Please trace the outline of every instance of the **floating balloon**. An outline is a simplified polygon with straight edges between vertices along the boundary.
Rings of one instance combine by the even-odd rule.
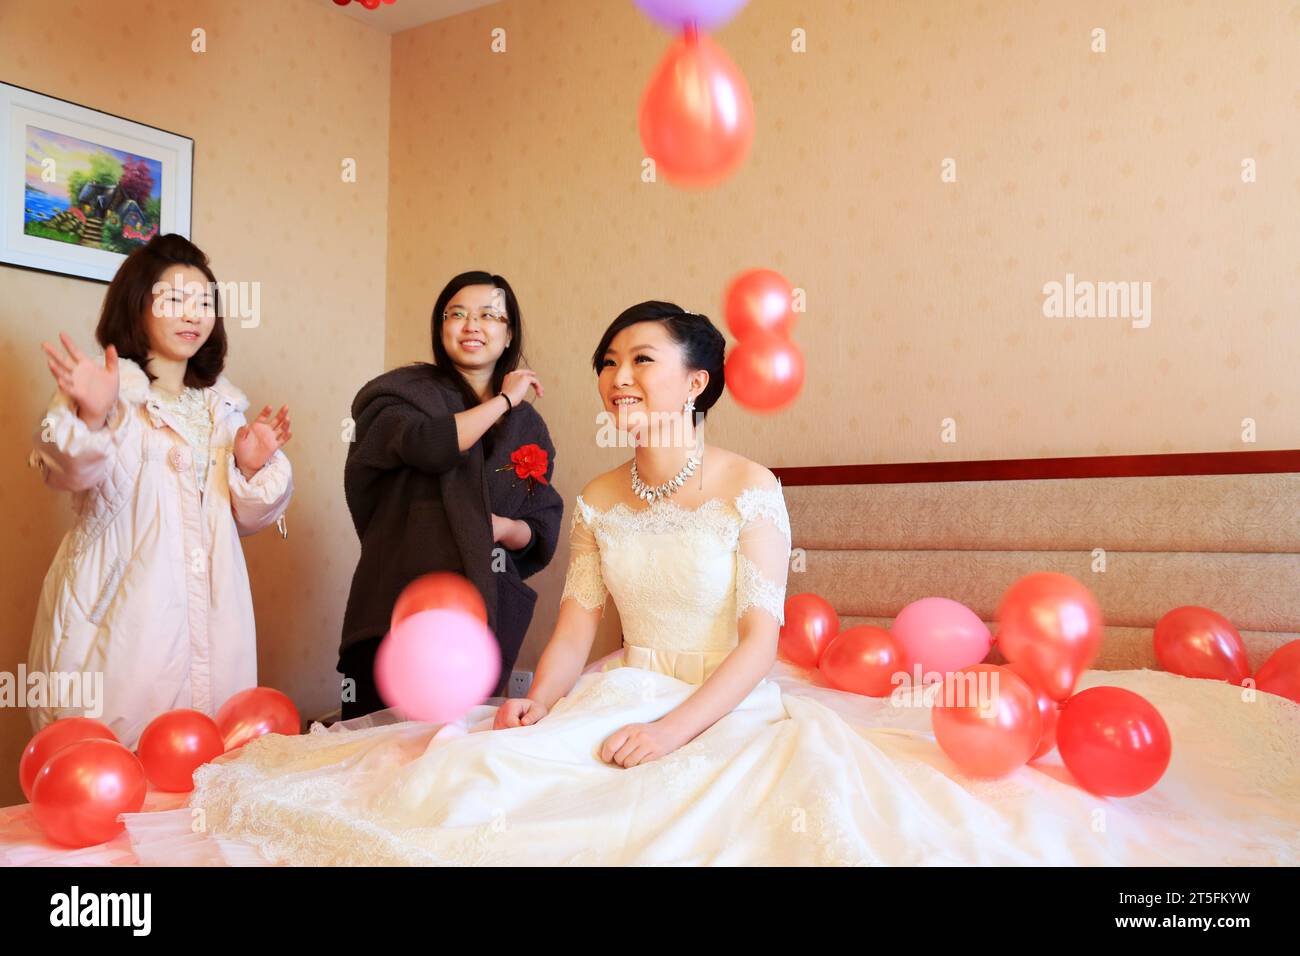
[[[784,607],[785,624],[780,628],[778,651],[781,657],[800,667],[816,668],[828,644],[839,632],[839,619],[833,607],[821,597],[812,593],[800,593],[787,598]]]
[[[946,676],[941,689],[942,696],[931,709],[932,725],[936,740],[943,751],[967,775],[975,777],[1001,777],[1024,765],[1033,755],[1041,737],[1041,718],[1034,692],[1028,684],[1009,668],[995,665],[978,664]]]
[[[50,757],[38,773],[32,787],[32,806],[35,819],[52,841],[68,846],[82,847],[103,843],[120,833],[125,826],[116,820],[119,814],[140,812],[148,789],[146,777],[139,760],[118,741],[92,737],[69,744]]]
[[[488,620],[485,602],[479,590],[465,577],[453,572],[434,572],[414,579],[400,594],[394,606],[389,629],[395,628],[401,621],[417,612],[436,609],[449,610],[459,610],[470,614],[486,624]]]
[[[1225,617],[1205,607],[1185,606],[1170,611],[1161,617],[1155,626],[1153,637],[1155,654],[1161,667],[1168,672],[1188,677],[1220,680],[1239,685],[1250,675],[1245,646],[1237,630]]]
[[[267,687],[255,687],[236,693],[219,709],[215,720],[227,751],[237,749],[257,737],[270,733],[297,735],[301,730],[301,718],[293,701],[280,691]]]
[[[763,332],[780,336],[789,336],[796,318],[792,308],[792,286],[782,275],[772,270],[759,268],[743,272],[734,279],[726,290],[724,312],[729,329],[737,339],[742,340],[754,333]]]
[[[941,597],[926,597],[908,604],[897,616],[890,630],[900,645],[911,669],[920,666],[923,675],[931,673],[943,674],[972,666],[984,661],[993,643],[988,626],[971,609],[956,601]]]
[[[765,413],[779,410],[792,402],[802,389],[805,373],[803,357],[797,345],[785,338],[756,332],[737,344],[725,361],[724,374],[726,385],[738,403],[751,410]]]
[[[226,748],[216,722],[207,715],[193,709],[176,709],[158,716],[146,727],[139,740],[137,754],[150,784],[158,790],[170,792],[187,792],[193,789],[193,772],[200,766],[213,760],[224,752]]]
[[[62,748],[80,740],[89,739],[104,739],[116,741],[116,735],[101,721],[83,717],[69,717],[57,720],[44,727],[33,736],[20,758],[19,771],[20,784],[27,801],[32,799],[32,787],[36,777],[45,762]]]
[[[1170,762],[1172,746],[1167,725],[1156,708],[1140,695],[1121,688],[1100,685],[1071,696],[1062,706],[1057,727],[1057,746],[1066,767],[1085,790],[1101,796],[1132,796],[1146,791],[1160,779]]]
[[[1295,640],[1281,646],[1271,655],[1257,673],[1255,680],[1258,689],[1300,703],[1300,640]]]
[[[698,188],[714,185],[727,178],[742,164],[750,148],[754,132],[754,113],[749,91],[743,75],[722,49],[706,36],[690,31],[671,45],[643,93],[640,106],[639,127],[644,150],[667,179],[679,185]]]
[[[890,632],[876,626],[862,625],[842,631],[832,639],[822,655],[818,669],[836,689],[873,697],[889,697],[898,684],[895,674],[906,673],[900,648]]]
[[[1088,588],[1068,575],[1052,572],[1038,572],[1021,577],[1004,594],[997,612],[999,624],[996,642],[1007,662],[1022,665],[1018,670],[1029,677],[1058,702],[1070,696],[1079,678],[1096,657],[1104,630],[1100,609]]]
[[[1041,686],[1016,669],[1016,665],[1009,665],[1009,669],[1023,679],[1035,696],[1041,720],[1041,728],[1039,742],[1029,761],[1038,759],[1050,752],[1056,745],[1056,729],[1059,718],[1060,704],[1054,699]]]
[[[501,666],[500,649],[491,631],[482,621],[462,611],[450,610],[428,610],[416,613],[400,622],[382,641],[375,660],[375,679],[380,695],[389,706],[398,708],[412,719],[440,723],[455,720],[486,699],[497,684]]]
[[[693,23],[702,29],[714,30],[731,20],[740,9],[744,7],[748,0],[635,0],[637,6],[648,16],[669,30],[680,31]]]

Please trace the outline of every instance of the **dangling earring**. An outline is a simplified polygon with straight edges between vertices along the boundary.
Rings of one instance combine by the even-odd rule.
[[[694,455],[700,460],[700,467],[699,486],[702,490],[703,484],[703,462],[702,437],[697,429],[694,431],[695,443]],[[693,396],[689,396],[684,406],[684,414],[692,415],[692,425],[694,425],[693,416],[695,405]]]

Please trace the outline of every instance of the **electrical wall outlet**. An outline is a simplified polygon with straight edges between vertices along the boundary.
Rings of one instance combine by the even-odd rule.
[[[508,697],[513,698],[517,698],[524,697],[530,688],[533,680],[533,671],[528,671],[515,670],[511,672],[508,690]]]

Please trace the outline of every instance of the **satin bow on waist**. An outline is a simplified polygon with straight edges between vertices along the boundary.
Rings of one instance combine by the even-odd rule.
[[[628,666],[661,673],[692,684],[701,684],[708,678],[722,661],[731,653],[731,649],[716,651],[678,651],[650,648],[632,644],[624,644],[622,663],[615,660],[610,666]]]

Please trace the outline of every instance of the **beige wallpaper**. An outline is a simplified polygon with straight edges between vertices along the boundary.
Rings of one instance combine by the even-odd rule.
[[[624,306],[662,297],[719,319],[724,286],[742,268],[772,266],[807,291],[808,308],[795,329],[810,371],[801,399],[774,418],[756,418],[724,399],[710,418],[711,439],[771,466],[1300,447],[1297,312],[1300,277],[1300,6],[1292,0],[1133,0],[1129,2],[971,2],[967,0],[755,0],[715,37],[749,78],[757,116],[752,157],[732,181],[702,194],[640,181],[639,96],[670,38],[622,0],[509,1],[394,37],[387,363],[427,355],[428,310],[443,280],[464,268],[487,268],[508,276],[527,318],[526,354],[548,389],[538,404],[557,442],[557,486],[570,504],[584,482],[625,455],[593,444],[598,400],[588,359],[604,327]],[[1044,284],[1090,280],[1150,282],[1150,319],[1044,317]],[[534,583],[543,594],[520,666],[536,659],[554,618],[566,551]],[[490,52],[495,28],[504,30],[506,53]],[[791,52],[795,29],[806,33],[807,53]],[[1246,417],[1255,421],[1255,445],[1241,441]],[[1242,182],[1245,159],[1255,161],[1255,182]],[[1104,29],[1105,52],[1093,52],[1095,28]],[[956,441],[942,441],[950,418]]]
[[[287,515],[288,540],[271,530],[245,540],[257,616],[260,680],[287,691],[305,714],[322,714],[337,706],[339,676],[334,671],[343,606],[358,550],[342,496],[343,444],[340,425],[356,387],[383,369],[390,39],[309,0],[198,0],[182,4],[136,0],[22,3],[0,0],[0,79],[195,138],[193,239],[210,255],[218,280],[261,283],[261,325],[248,330],[227,322],[230,345],[227,373],[255,405],[289,403],[295,436],[285,450],[295,468],[296,493]],[[71,517],[69,496],[46,489],[25,463],[34,427],[54,387],[39,346],[63,329],[88,348],[106,285],[0,266],[0,432],[8,452],[0,457],[0,550],[0,668],[13,673],[25,658],[41,582]],[[23,711],[0,708],[0,802],[22,802],[15,767],[31,731]],[[71,56],[65,24],[93,25],[102,32],[94,44],[82,33]],[[341,182],[342,158],[357,159],[357,183]],[[191,29],[207,33],[207,53],[191,53]]]
[[[287,543],[266,535],[250,540],[264,679],[288,690],[309,714],[333,706],[338,625],[357,548],[342,500],[340,423],[356,385],[385,367],[429,355],[428,314],[441,284],[460,270],[485,267],[509,277],[525,309],[527,357],[548,388],[539,405],[558,447],[556,484],[566,499],[624,454],[594,447],[596,394],[588,357],[605,325],[628,304],[655,296],[716,317],[727,279],[745,267],[772,266],[808,293],[796,331],[810,374],[801,400],[774,418],[754,418],[724,399],[710,419],[710,439],[770,465],[1300,447],[1297,310],[1300,276],[1300,6],[1293,0],[1140,0],[1067,3],[1054,0],[756,0],[716,37],[749,77],[758,119],[753,155],[734,179],[707,193],[642,182],[637,110],[641,90],[670,39],[625,0],[511,0],[387,38],[312,1],[0,3],[0,78],[196,137],[195,238],[212,253],[219,279],[261,279],[266,320],[260,330],[232,330],[231,374],[254,398],[293,404],[298,485]],[[42,488],[24,466],[29,430],[49,390],[37,343],[59,326],[88,341],[104,286],[0,268],[0,428],[13,449],[0,472],[7,574],[0,577],[4,661],[11,669],[24,655],[39,583],[67,520],[67,502]],[[1150,282],[1150,321],[1044,317],[1045,283]],[[532,667],[553,621],[567,549],[533,583],[543,595],[519,667]],[[107,40],[70,59],[58,24],[105,17]],[[26,737],[22,715],[0,711],[0,787]],[[189,53],[189,30],[208,26],[209,54]],[[339,183],[341,157],[359,158],[360,182]],[[1243,445],[1242,419],[1254,421],[1256,443]],[[807,52],[791,51],[793,30],[805,31]]]

